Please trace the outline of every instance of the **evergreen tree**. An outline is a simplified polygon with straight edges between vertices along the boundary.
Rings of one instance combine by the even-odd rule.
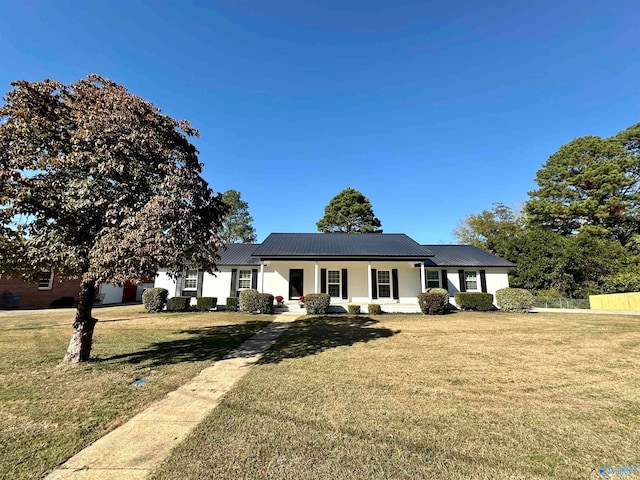
[[[339,232],[346,233],[382,233],[380,220],[375,217],[370,201],[360,192],[352,188],[347,188],[332,198],[326,207],[324,217],[317,222],[317,227],[320,232],[327,233]]]

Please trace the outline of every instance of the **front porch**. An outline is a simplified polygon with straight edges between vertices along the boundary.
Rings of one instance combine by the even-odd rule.
[[[417,303],[403,302],[380,302],[374,301],[370,303],[380,304],[383,313],[421,313]],[[329,307],[328,313],[348,313],[348,305],[360,305],[361,314],[368,314],[368,303],[358,302],[332,301]],[[276,307],[275,313],[283,313],[287,312],[305,314],[307,310],[300,306],[298,301],[286,301],[282,307]]]

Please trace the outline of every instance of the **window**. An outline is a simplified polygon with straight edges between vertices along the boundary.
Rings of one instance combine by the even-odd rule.
[[[252,270],[240,270],[238,277],[238,290],[246,289],[250,289],[252,285]]]
[[[329,270],[327,273],[328,292],[331,298],[336,298],[340,297],[341,293],[340,282],[340,270]]]
[[[439,271],[426,271],[426,287],[429,288],[436,288],[440,287]]]
[[[52,270],[47,272],[41,272],[40,277],[38,283],[38,289],[41,290],[48,290],[52,289],[53,278],[53,274]]]
[[[474,291],[478,290],[477,272],[475,271],[466,271],[464,272],[465,276],[465,289],[468,291]]]
[[[390,275],[390,271],[386,270],[377,270],[378,290],[378,298],[391,298],[391,285],[390,281],[391,277]]]
[[[198,273],[198,269],[189,269],[186,273],[184,281],[184,290],[197,290]]]

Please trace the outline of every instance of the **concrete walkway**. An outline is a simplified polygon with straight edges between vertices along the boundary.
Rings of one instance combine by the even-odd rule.
[[[235,383],[247,373],[250,368],[300,314],[277,315],[275,321],[261,330],[224,358],[201,372],[189,382],[153,404],[124,424],[81,451],[45,478],[49,480],[124,480],[143,479],[169,455],[173,447],[183,440],[219,403],[223,395],[233,387]]]

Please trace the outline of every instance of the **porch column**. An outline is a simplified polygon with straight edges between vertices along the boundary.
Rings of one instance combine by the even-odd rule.
[[[420,293],[424,291],[425,287],[425,273],[424,262],[421,262],[420,275],[420,281],[421,283],[419,291]]]
[[[368,282],[368,293],[369,303],[372,303],[373,299],[372,298],[372,268],[371,261],[368,261],[368,272],[367,276]]]
[[[315,261],[314,274],[314,282],[315,280],[314,287],[314,293],[319,293],[319,276],[318,278],[319,272],[319,268],[318,261]]]
[[[261,262],[260,267],[260,293],[264,293],[264,262]]]

